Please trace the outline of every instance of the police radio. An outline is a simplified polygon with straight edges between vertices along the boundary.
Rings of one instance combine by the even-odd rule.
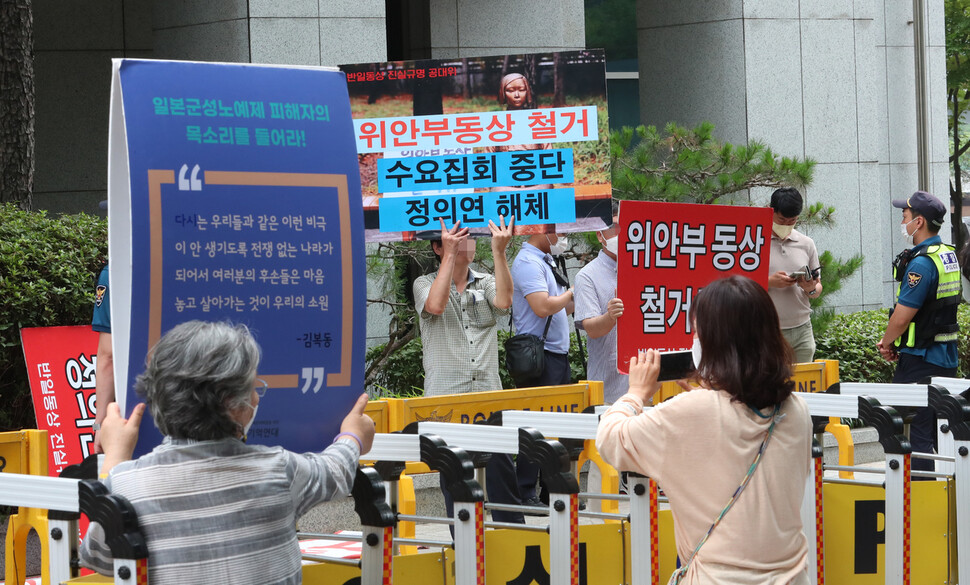
[[[914,253],[912,248],[904,250],[898,254],[892,262],[894,279],[898,282],[902,282],[902,279],[908,265],[912,259],[921,254]]]

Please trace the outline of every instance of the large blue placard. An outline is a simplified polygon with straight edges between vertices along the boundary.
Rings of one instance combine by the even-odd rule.
[[[318,68],[284,68],[246,65],[125,60],[115,62],[109,178],[109,243],[113,299],[112,309],[117,385],[127,413],[141,400],[133,391],[151,345],[172,326],[191,319],[224,320],[248,324],[263,350],[259,376],[270,384],[248,438],[250,442],[280,445],[299,451],[323,449],[337,431],[341,420],[363,388],[365,304],[364,237],[356,146],[344,73]],[[145,453],[157,444],[161,437],[149,422],[144,423],[137,453]]]

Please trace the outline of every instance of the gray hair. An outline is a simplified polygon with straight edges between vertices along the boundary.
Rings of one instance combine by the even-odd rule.
[[[178,439],[211,440],[237,436],[242,427],[229,416],[228,412],[250,398],[260,357],[259,348],[246,326],[196,320],[179,324],[164,335],[154,348],[147,362],[145,371],[137,380],[136,391],[146,399],[147,405],[158,429],[165,435]]]

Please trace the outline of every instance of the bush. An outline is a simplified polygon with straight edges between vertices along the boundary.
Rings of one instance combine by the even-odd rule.
[[[107,222],[103,219],[83,214],[48,217],[45,211],[31,212],[19,210],[11,204],[0,205],[0,330],[0,431],[36,427],[19,330],[25,327],[62,326],[90,323],[95,279],[107,256]]]
[[[880,340],[888,322],[888,309],[877,310],[835,315],[824,333],[816,337],[817,348],[816,359],[834,359],[839,361],[840,381],[852,382],[887,383],[891,381],[896,364],[887,362],[881,357],[875,345]],[[959,365],[957,374],[958,378],[970,375],[970,306],[963,304],[959,307],[958,316],[961,331],[958,345]]]

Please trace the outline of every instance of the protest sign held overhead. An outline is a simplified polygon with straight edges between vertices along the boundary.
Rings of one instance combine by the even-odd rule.
[[[691,348],[693,334],[688,316],[692,300],[705,285],[714,280],[736,274],[751,278],[767,289],[772,212],[769,208],[656,202],[622,201],[620,207],[618,245],[618,295],[629,308],[618,321],[618,370],[627,373],[630,358],[640,349],[652,348],[666,351],[683,350]]]
[[[140,401],[133,389],[151,346],[175,324],[194,319],[248,324],[263,351],[258,375],[270,385],[248,437],[250,442],[280,445],[293,450],[317,450],[338,430],[341,417],[363,389],[365,290],[363,238],[358,168],[345,77],[339,71],[314,68],[129,60],[114,61],[109,162],[109,252],[111,257],[112,317],[116,381],[121,405],[127,413]],[[149,422],[143,425],[137,453],[149,451],[161,438]]]
[[[488,221],[515,216],[515,234],[601,230],[611,223],[609,161],[604,53],[601,49],[555,53],[346,65],[340,67],[347,73],[359,158],[367,241],[392,241],[437,236],[442,218],[449,227],[459,221],[475,235],[488,235]]]

